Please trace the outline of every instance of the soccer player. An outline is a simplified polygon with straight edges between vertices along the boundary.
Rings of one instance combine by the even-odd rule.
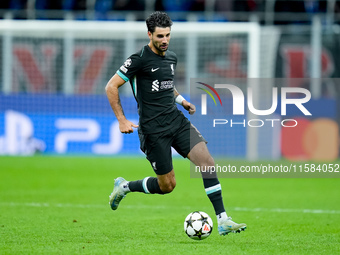
[[[121,200],[130,192],[142,192],[148,194],[164,194],[172,192],[176,185],[175,176],[172,161],[171,146],[181,155],[187,158],[197,166],[208,168],[216,165],[209,152],[203,137],[176,106],[175,101],[191,114],[196,112],[195,106],[183,98],[176,90],[173,82],[177,61],[176,54],[168,49],[170,38],[172,22],[169,16],[163,12],[153,12],[146,20],[150,42],[139,51],[129,57],[109,81],[106,86],[106,94],[119,123],[120,132],[127,134],[132,133],[134,128],[138,128],[141,149],[146,155],[157,177],[147,177],[141,180],[127,181],[121,177],[115,179],[113,191],[110,196],[109,202],[112,210],[116,210]],[[206,193],[210,200],[217,216],[219,235],[225,235],[231,232],[239,232],[246,229],[246,224],[237,224],[227,216],[222,199],[221,186],[215,172],[202,174],[203,182]],[[129,80],[138,106],[139,126],[126,119],[120,101],[118,88]]]

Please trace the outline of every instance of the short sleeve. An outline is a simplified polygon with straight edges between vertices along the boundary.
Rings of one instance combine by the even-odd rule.
[[[117,73],[120,77],[126,81],[129,81],[132,77],[136,75],[136,74],[141,68],[141,58],[138,54],[134,54],[129,57],[117,71]]]

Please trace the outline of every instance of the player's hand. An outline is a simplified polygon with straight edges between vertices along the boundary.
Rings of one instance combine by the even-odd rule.
[[[195,105],[194,105],[189,102],[185,100],[182,102],[183,107],[188,111],[190,115],[194,114],[196,112],[196,108]]]
[[[130,121],[126,119],[124,120],[119,121],[119,128],[121,133],[129,134],[134,132],[133,128],[138,128],[138,125],[136,125]]]

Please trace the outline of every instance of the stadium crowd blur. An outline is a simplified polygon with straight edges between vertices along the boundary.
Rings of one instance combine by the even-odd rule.
[[[202,21],[248,21],[255,17],[256,21],[277,24],[304,23],[310,22],[310,18],[313,14],[317,13],[325,15],[330,15],[334,18],[340,17],[340,0],[251,0],[0,0],[0,18],[25,19],[58,19],[97,20],[144,20],[149,13],[156,10],[171,12],[174,20],[181,21],[191,20]]]

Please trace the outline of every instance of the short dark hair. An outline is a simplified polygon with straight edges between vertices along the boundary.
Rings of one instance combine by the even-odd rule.
[[[152,33],[154,32],[156,27],[163,27],[161,28],[171,27],[173,23],[170,17],[164,12],[157,11],[153,13],[146,19],[146,21],[147,29]]]

